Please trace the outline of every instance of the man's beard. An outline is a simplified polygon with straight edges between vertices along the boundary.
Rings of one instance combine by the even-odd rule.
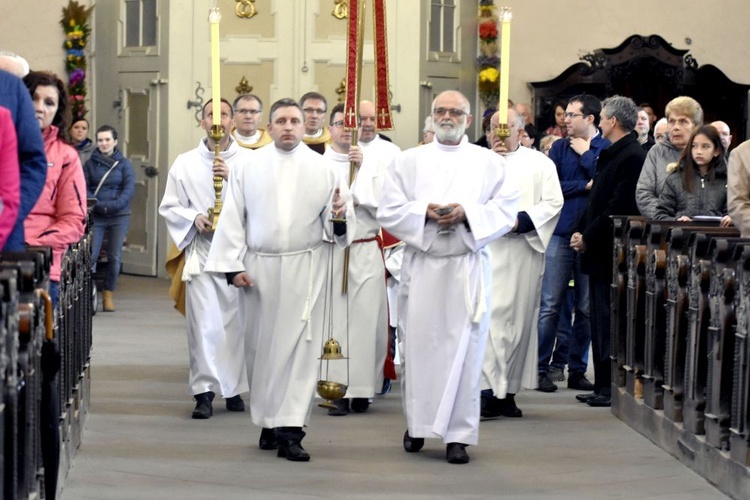
[[[445,122],[445,127],[440,124],[440,123],[433,120],[433,125],[435,136],[440,143],[458,143],[464,135],[466,126],[465,124],[465,120],[461,120],[459,124],[455,125],[451,121]]]

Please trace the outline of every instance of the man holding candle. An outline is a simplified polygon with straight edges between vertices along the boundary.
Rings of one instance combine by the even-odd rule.
[[[404,406],[408,428],[402,440],[406,452],[417,452],[423,447],[425,438],[440,438],[446,445],[446,458],[449,463],[464,464],[469,462],[466,446],[477,444],[480,412],[479,390],[487,335],[488,306],[492,292],[488,256],[483,249],[489,243],[511,230],[516,222],[519,193],[514,185],[507,181],[503,159],[489,150],[469,143],[464,133],[471,120],[469,102],[459,91],[446,91],[438,95],[431,104],[436,141],[400,153],[388,167],[377,217],[382,226],[405,244],[399,296],[399,329],[403,334],[403,354]]]
[[[265,450],[278,449],[277,456],[292,461],[308,461],[311,457],[300,444],[306,433],[301,429],[308,423],[317,380],[324,327],[324,284],[326,280],[328,249],[323,243],[324,237],[342,247],[351,244],[356,230],[356,216],[351,198],[345,186],[339,190],[340,179],[331,163],[301,143],[304,132],[303,110],[293,99],[282,99],[272,104],[268,129],[274,143],[252,153],[252,160],[231,171],[223,210],[206,266],[208,271],[226,273],[227,281],[241,289],[240,306],[245,315],[245,344],[251,388],[250,405],[252,421],[262,429],[258,447]],[[331,217],[345,218],[346,222],[331,223]]]
[[[558,321],[572,321],[561,314],[571,275],[574,279],[575,307],[575,321],[570,339],[562,339],[568,346],[568,387],[579,390],[591,390],[594,386],[585,378],[591,334],[589,314],[588,277],[580,271],[580,256],[568,247],[573,226],[585,209],[600,152],[609,145],[609,141],[602,137],[597,127],[601,108],[600,101],[594,96],[583,94],[571,98],[567,106],[565,116],[568,139],[555,141],[550,149],[549,158],[555,163],[564,198],[563,208],[552,238],[547,248],[538,325],[539,355],[538,366],[538,390],[542,392],[552,392],[558,389],[549,376],[550,365],[556,333],[566,331],[558,329]]]
[[[535,389],[537,382],[537,326],[545,251],[553,235],[563,203],[563,196],[554,163],[542,153],[521,146],[521,138],[524,131],[524,116],[509,108],[507,124],[510,134],[504,142],[495,132],[499,124],[499,112],[492,115],[490,139],[492,150],[505,158],[507,178],[518,185],[521,195],[517,220],[512,231],[489,244],[492,255],[492,283],[495,290],[511,289],[514,293],[493,293],[490,331],[483,370],[482,395],[482,418],[494,418],[500,416],[521,418],[522,412],[516,405],[514,397],[522,387]]]
[[[229,134],[233,110],[227,101],[221,100],[220,122],[225,134],[219,142],[220,155],[215,157],[215,144],[211,136],[211,128],[214,121],[213,100],[209,100],[204,107],[202,124],[207,136],[201,140],[197,148],[178,156],[170,169],[164,195],[158,212],[164,218],[171,237],[178,249],[186,251],[186,259],[182,279],[186,284],[186,318],[190,365],[189,388],[197,404],[192,414],[193,419],[207,419],[213,415],[212,402],[218,390],[223,394],[228,411],[244,411],[245,406],[240,394],[248,390],[247,372],[245,363],[243,334],[238,311],[238,295],[235,289],[228,287],[223,277],[203,272],[213,237],[212,224],[207,212],[215,205],[214,175],[226,180],[231,169],[245,164],[251,152],[239,147]]]

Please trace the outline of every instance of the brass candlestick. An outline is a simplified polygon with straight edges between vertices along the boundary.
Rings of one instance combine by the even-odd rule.
[[[506,139],[510,137],[510,130],[507,124],[498,124],[498,127],[494,131],[495,135],[501,140],[504,145]]]
[[[209,208],[208,214],[212,224],[212,230],[216,230],[223,205],[222,197],[223,179],[221,176],[215,175],[213,177],[213,182],[215,194],[215,204],[213,208]],[[225,134],[223,127],[220,125],[212,125],[211,130],[209,135],[214,143],[214,149],[215,157],[220,157],[221,148],[220,143]]]

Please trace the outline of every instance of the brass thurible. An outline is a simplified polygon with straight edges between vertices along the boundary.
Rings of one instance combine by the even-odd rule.
[[[223,205],[222,197],[223,179],[221,176],[213,175],[213,182],[215,194],[215,204],[213,208],[209,208],[208,213],[209,218],[212,224],[212,231],[216,230]],[[210,133],[210,136],[214,144],[214,149],[215,157],[220,157],[220,143],[225,134],[223,127],[220,125],[212,125]]]

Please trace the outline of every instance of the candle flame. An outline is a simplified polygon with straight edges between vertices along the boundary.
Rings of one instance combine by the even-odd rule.
[[[219,7],[214,7],[209,10],[209,22],[212,23],[219,23],[221,20],[221,15],[219,9]]]
[[[504,22],[510,22],[512,18],[512,14],[511,9],[510,7],[503,7],[502,10],[501,17],[501,21]]]

